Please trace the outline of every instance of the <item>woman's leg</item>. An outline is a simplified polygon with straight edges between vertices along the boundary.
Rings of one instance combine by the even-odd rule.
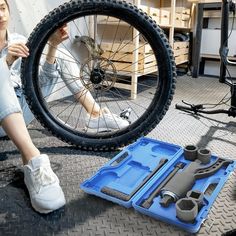
[[[20,151],[24,165],[24,181],[28,189],[32,206],[37,211],[41,213],[48,213],[61,207],[65,204],[65,198],[57,177],[51,168],[48,156],[46,155],[40,155],[39,150],[35,146],[32,141],[27,130],[18,100],[13,87],[10,81],[10,73],[4,60],[5,59],[0,59],[0,69],[1,73],[0,78],[0,123],[4,130]]]
[[[23,117],[24,119],[24,121],[27,127],[34,119],[35,119],[33,114],[30,109],[27,103],[23,93],[22,90],[23,89],[17,89],[17,98],[21,108]],[[3,128],[1,126],[0,129],[0,138],[3,137],[7,136],[7,135]]]
[[[27,164],[32,158],[40,155],[40,153],[33,143],[30,137],[23,118],[22,113],[13,113],[4,118],[2,122],[2,126],[5,131],[10,139],[11,139],[16,146],[20,152],[22,157],[23,163],[23,164]]]
[[[0,123],[4,130],[19,150],[22,156],[23,163],[26,164],[31,158],[40,154],[37,148],[33,144],[28,132],[22,115],[22,111],[13,87],[10,80],[10,72],[4,60],[5,59],[1,59],[0,64],[0,72],[1,70],[0,82],[1,86],[0,87]]]
[[[74,59],[73,61],[73,56],[66,50],[60,48],[57,52],[57,62],[59,66],[59,73],[62,79],[66,85],[67,87],[74,96],[77,101],[85,108],[86,112],[92,116],[99,116],[101,112],[101,108],[100,107],[96,102],[90,92],[85,88],[80,80],[80,69],[78,65]]]
[[[116,129],[121,129],[126,127],[130,124],[128,121],[123,119],[117,115],[110,112],[108,108],[105,107],[103,108],[95,101],[92,95],[83,85],[80,79],[80,69],[78,64],[73,60],[73,56],[67,51],[61,48],[58,52],[57,58],[58,56],[57,61],[59,65],[59,73],[64,82],[75,98],[85,109],[88,115],[86,123],[87,128],[98,131],[104,131]]]

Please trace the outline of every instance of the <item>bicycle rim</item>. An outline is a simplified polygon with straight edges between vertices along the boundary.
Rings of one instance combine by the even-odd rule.
[[[175,84],[175,68],[172,51],[162,30],[145,14],[131,5],[124,2],[108,1],[94,1],[72,1],[57,8],[42,20],[31,35],[28,44],[31,49],[31,56],[22,62],[22,74],[24,89],[29,104],[35,115],[44,126],[55,135],[61,139],[80,148],[95,150],[109,150],[126,145],[141,136],[145,135],[157,125],[166,112],[173,96]],[[76,74],[68,70],[62,72],[68,77],[66,82],[62,79],[56,79],[51,94],[44,95],[45,86],[48,86],[47,81],[42,83],[41,73],[47,52],[50,36],[60,27],[66,23],[70,29],[70,37],[58,47],[57,61],[63,60],[65,64],[73,63],[78,69]],[[96,127],[92,130],[87,127],[91,117],[68,87],[69,82],[80,81],[84,88],[91,93],[97,104],[102,108],[107,107],[111,113],[128,119],[130,123],[127,128],[120,128],[118,123],[116,129],[108,129],[102,132]],[[52,80],[56,78],[47,78]]]

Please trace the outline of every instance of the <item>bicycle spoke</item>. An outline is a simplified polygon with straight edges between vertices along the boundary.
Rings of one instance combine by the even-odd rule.
[[[42,37],[38,36],[41,40],[36,40],[33,45],[39,41],[39,48],[34,48],[35,58],[31,58],[33,62],[26,64],[31,67],[30,71],[36,71],[35,78],[28,79],[29,86],[35,90],[34,94],[42,105],[38,110],[44,110],[44,116],[39,116],[45,122],[49,113],[50,130],[55,133],[60,133],[58,136],[73,143],[75,139],[78,146],[84,146],[93,150],[110,148],[128,144],[128,137],[130,133],[133,141],[140,130],[140,135],[145,134],[143,121],[148,130],[152,129],[163,115],[166,107],[167,101],[171,96],[162,96],[171,85],[168,79],[163,77],[168,73],[167,69],[172,67],[166,67],[165,48],[156,49],[156,45],[167,44],[163,34],[158,30],[153,22],[149,22],[143,15],[129,5],[125,6],[126,11],[133,11],[129,18],[121,15],[124,8],[123,3],[111,2],[107,0],[101,1],[90,0],[92,4],[85,5],[86,0],[78,3],[83,7],[76,8],[75,4],[66,4],[65,8],[71,10],[72,15],[61,14],[61,17],[54,18],[57,13],[52,14],[52,19],[45,23],[58,21],[58,26],[53,26],[53,32],[40,30]],[[58,52],[51,54],[55,66],[48,66],[44,64],[50,52],[56,52],[51,47],[49,39],[55,31],[59,29],[59,25],[67,25],[70,30],[69,37],[54,48]],[[109,6],[109,12],[103,9],[104,5]],[[163,63],[158,63],[158,58],[163,58]],[[57,12],[64,12],[63,7]]]
[[[101,46],[105,32],[106,29],[108,24],[109,16],[106,18],[106,23],[102,33],[99,45],[100,48]],[[104,25],[103,24],[103,26],[104,26]]]
[[[73,22],[73,24],[79,33],[81,37],[82,35],[82,34],[78,26],[75,22],[75,20],[71,21]]]

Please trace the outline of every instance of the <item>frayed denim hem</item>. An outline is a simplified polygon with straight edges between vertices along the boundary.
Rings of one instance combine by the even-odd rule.
[[[7,116],[12,114],[15,113],[22,113],[22,110],[18,107],[10,107],[0,112],[0,125],[2,121],[2,120],[7,117]]]

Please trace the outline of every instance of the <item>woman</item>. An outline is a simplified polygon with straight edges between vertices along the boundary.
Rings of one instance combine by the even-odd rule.
[[[27,57],[29,54],[29,50],[23,42],[24,38],[16,34],[10,35],[7,31],[9,16],[9,6],[6,0],[0,0],[0,72],[1,70],[0,79],[0,123],[6,133],[16,146],[21,154],[24,167],[24,180],[29,192],[32,206],[37,211],[41,213],[48,213],[61,207],[65,204],[65,198],[57,177],[51,168],[48,156],[45,154],[41,154],[39,150],[36,148],[31,139],[27,130],[20,106],[15,92],[14,87],[20,87],[19,81],[15,72],[11,66],[17,66],[18,61],[18,57]]]
[[[37,211],[41,213],[48,213],[61,207],[65,204],[65,198],[57,177],[51,168],[49,159],[46,154],[41,154],[39,150],[35,146],[32,141],[27,130],[26,125],[32,121],[33,116],[28,107],[22,93],[20,77],[20,69],[21,57],[26,58],[30,52],[25,43],[25,38],[17,33],[12,34],[7,30],[10,12],[7,0],[0,0],[0,85],[0,124],[3,129],[1,132],[2,137],[6,133],[16,146],[20,152],[24,166],[24,180],[29,192],[32,206]],[[56,59],[56,53],[60,53],[56,49],[59,44],[68,38],[67,26],[65,25],[54,33],[49,40],[49,46],[45,61],[42,67],[41,76],[43,85],[46,82],[50,86],[45,86],[44,93],[47,94],[52,90],[55,78],[62,78],[65,83],[78,101],[82,103],[88,113],[92,117],[87,127],[96,129],[102,125],[108,129],[128,127],[128,122],[113,114],[105,109],[101,109],[88,91],[84,88],[79,80],[68,82],[67,74],[65,70],[78,70],[72,63],[68,63],[64,60]],[[59,58],[65,58],[69,55],[64,51]]]

